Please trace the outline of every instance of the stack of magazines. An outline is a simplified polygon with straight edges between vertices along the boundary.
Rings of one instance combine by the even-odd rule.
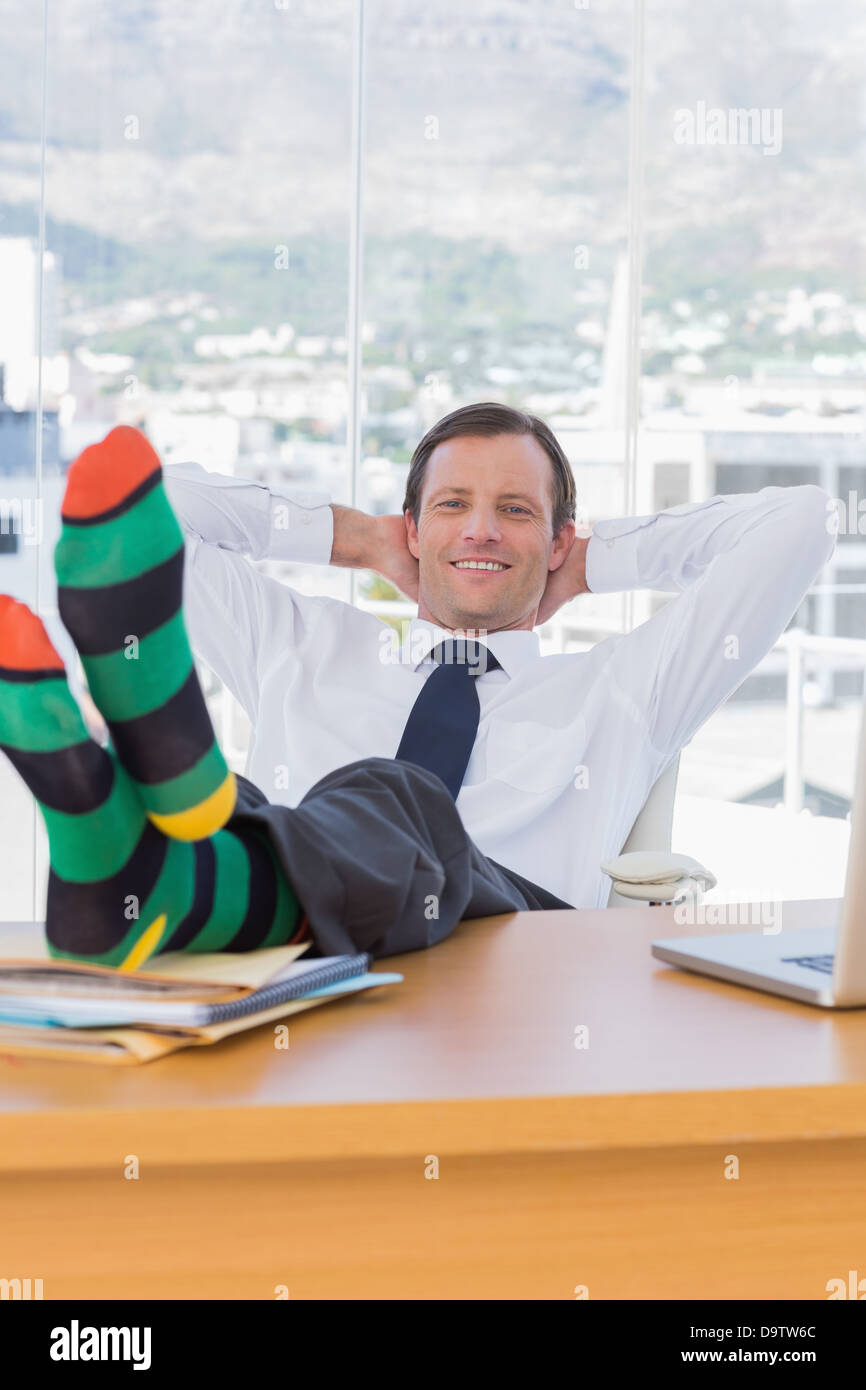
[[[134,972],[49,957],[39,927],[29,923],[25,935],[19,926],[13,939],[33,942],[34,950],[9,951],[8,926],[0,931],[0,1053],[128,1065],[150,1061],[187,1046],[213,1043],[231,1034],[329,1002],[355,992],[402,981],[402,974],[368,971],[373,958],[366,954],[298,959],[310,947],[310,942],[243,953],[165,953],[147,962],[145,967]]]

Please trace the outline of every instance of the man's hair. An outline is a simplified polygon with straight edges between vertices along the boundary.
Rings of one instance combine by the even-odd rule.
[[[403,505],[404,512],[408,508],[417,526],[420,510],[420,502],[427,462],[434,449],[446,440],[462,436],[532,435],[545,450],[551,460],[553,486],[552,490],[553,534],[557,535],[563,524],[576,516],[576,484],[568,459],[550,428],[537,416],[494,402],[483,402],[462,407],[451,412],[431,427],[416,446],[410,462]]]

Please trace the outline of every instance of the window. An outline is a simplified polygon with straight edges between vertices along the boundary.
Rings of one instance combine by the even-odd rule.
[[[121,420],[144,427],[166,463],[190,459],[278,487],[313,486],[374,513],[399,510],[410,454],[427,427],[457,405],[488,398],[522,406],[548,421],[572,461],[585,520],[663,509],[708,496],[812,481],[826,488],[844,515],[836,554],[775,649],[682,754],[675,846],[710,862],[721,884],[745,884],[717,817],[766,786],[820,786],[824,767],[845,768],[851,721],[856,723],[866,628],[866,474],[862,446],[866,335],[866,268],[857,210],[862,182],[862,122],[864,87],[860,0],[816,7],[805,0],[671,0],[477,7],[446,0],[415,8],[387,0],[225,6],[80,0],[42,6],[1,0],[0,130],[8,161],[0,218],[0,497],[39,518],[40,537],[0,534],[1,583],[38,609],[59,641],[52,559],[66,468],[78,452]],[[0,916],[39,918],[46,861],[42,825],[31,799],[6,763],[0,769],[0,829],[20,869],[0,889]],[[571,651],[644,620],[671,594],[589,595],[563,609],[541,632],[546,651]],[[256,561],[286,583],[373,606],[394,622],[413,610],[377,576]],[[748,892],[762,892],[778,869],[793,895],[841,891],[836,860],[813,874],[776,863],[757,833]],[[809,714],[803,760],[792,766],[785,737],[795,628],[807,645],[801,699]],[[243,770],[248,729],[218,681],[208,683],[217,730],[235,767]]]

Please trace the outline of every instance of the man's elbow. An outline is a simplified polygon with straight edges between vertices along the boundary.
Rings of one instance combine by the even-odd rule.
[[[840,527],[840,503],[823,487],[810,483],[799,485],[790,489],[797,516],[797,547],[804,546],[804,558],[813,563],[817,571],[828,561],[834,550]]]

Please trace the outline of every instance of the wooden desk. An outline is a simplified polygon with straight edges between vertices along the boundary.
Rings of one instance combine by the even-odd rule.
[[[134,1069],[0,1058],[0,1276],[43,1278],[45,1298],[272,1298],[281,1284],[293,1299],[438,1298],[572,1299],[583,1284],[592,1298],[826,1298],[826,1280],[866,1267],[866,1010],[836,1014],[681,972],[650,958],[653,937],[683,935],[669,907],[508,915],[464,924],[440,947],[379,963],[405,972],[404,983],[290,1019],[290,1049],[277,1052],[270,1027]],[[786,926],[836,924],[839,901],[786,903]],[[130,1154],[141,1164],[138,1181],[123,1177]],[[575,1028],[589,1028],[589,1048],[575,1048]],[[739,1160],[739,1179],[724,1178],[731,1154]],[[9,929],[0,929],[0,949],[9,953]],[[424,1177],[436,1159],[439,1178]]]

